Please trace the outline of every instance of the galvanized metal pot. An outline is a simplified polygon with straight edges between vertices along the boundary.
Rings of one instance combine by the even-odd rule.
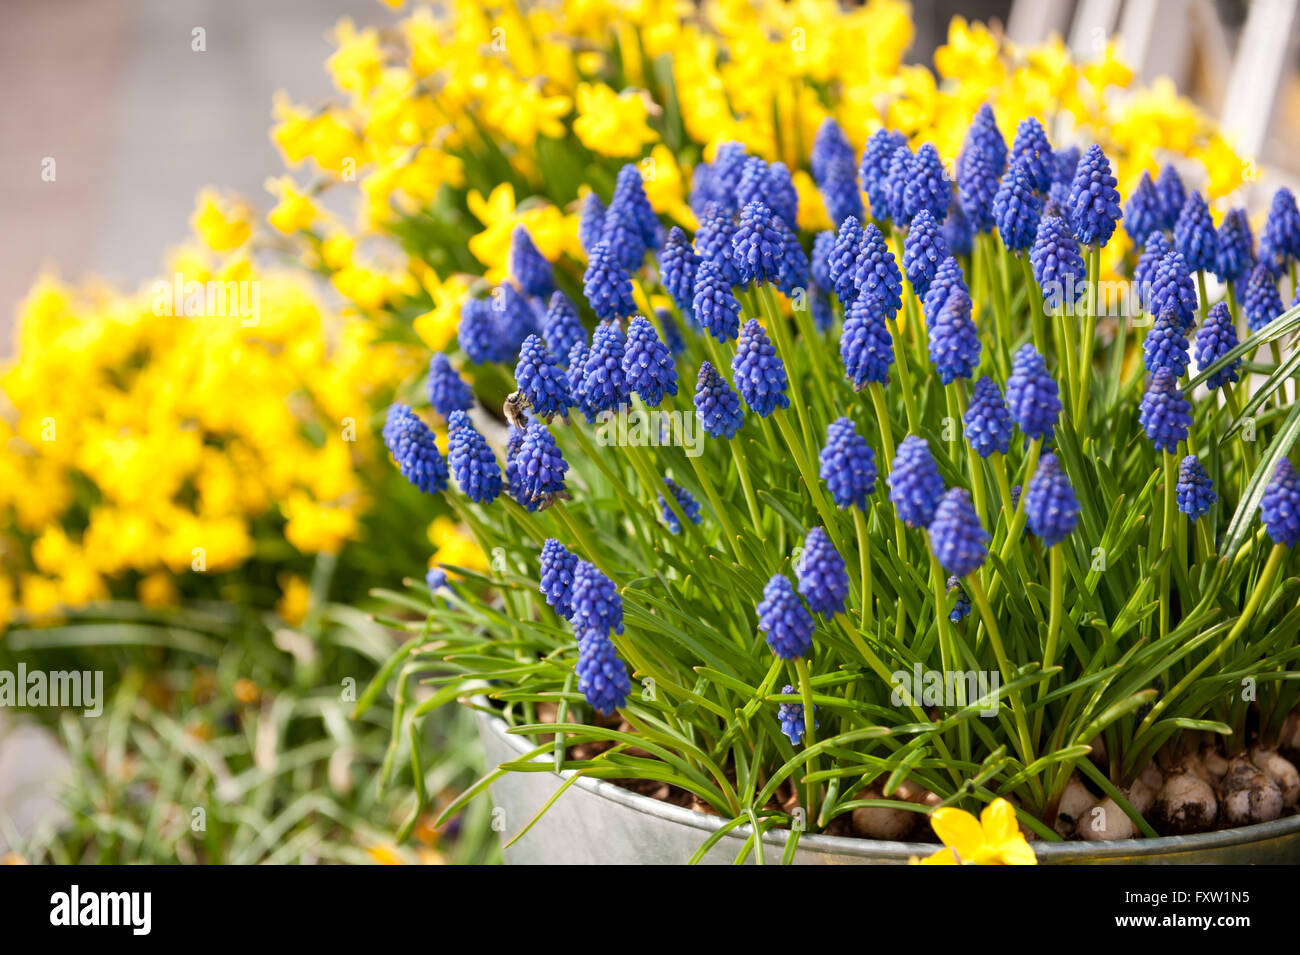
[[[639,795],[606,781],[581,778],[561,796],[523,838],[504,852],[510,864],[678,864],[686,862],[721,824],[720,819]],[[1034,843],[1040,864],[1300,864],[1300,815],[1264,824],[1190,836],[1108,842]],[[812,835],[801,838],[795,858],[796,864],[905,864],[909,858],[933,853],[934,845]],[[522,829],[563,783],[562,776],[550,772],[507,773],[489,789],[505,838]],[[518,759],[532,747],[523,737],[506,734],[503,720],[479,711],[478,723],[489,766]],[[733,864],[750,830],[746,827],[727,833],[703,858],[706,863]],[[786,834],[777,831],[764,837],[765,855],[770,862],[781,858]]]

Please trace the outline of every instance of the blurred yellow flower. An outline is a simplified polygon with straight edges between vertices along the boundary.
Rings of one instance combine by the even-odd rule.
[[[573,130],[583,145],[599,155],[615,157],[633,157],[641,155],[645,146],[657,140],[658,136],[648,124],[647,97],[639,91],[629,90],[617,93],[607,85],[601,84],[580,83],[576,91],[577,117],[573,122]]]
[[[306,193],[299,190],[291,177],[284,176],[267,180],[265,184],[266,189],[279,200],[267,216],[268,222],[278,231],[288,234],[311,228],[320,214],[311,197]]]
[[[431,523],[428,529],[428,537],[435,549],[430,559],[429,565],[443,564],[475,571],[486,571],[489,565],[487,557],[471,535],[465,531],[463,527],[449,517],[440,516]],[[449,576],[455,576],[454,572],[449,572]]]
[[[241,246],[249,239],[251,232],[249,211],[245,205],[223,199],[214,189],[200,192],[195,210],[191,219],[191,225],[195,234],[212,250],[220,252],[232,250]]]
[[[281,596],[276,605],[276,611],[285,622],[293,627],[299,626],[308,613],[311,592],[309,582],[302,576],[290,573],[280,573],[277,578],[281,591]]]

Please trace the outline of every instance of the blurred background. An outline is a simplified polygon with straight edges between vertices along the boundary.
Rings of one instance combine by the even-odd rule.
[[[349,17],[359,26],[391,22],[393,12],[375,0],[5,0],[0,42],[0,79],[8,93],[0,118],[0,222],[4,222],[0,275],[0,356],[12,354],[14,310],[43,271],[74,281],[92,272],[129,289],[159,274],[168,248],[185,238],[198,189],[216,184],[270,206],[263,182],[282,170],[282,159],[268,136],[273,93],[285,89],[296,103],[320,103],[333,91],[323,63],[334,48],[328,39],[340,17]],[[1110,36],[1143,85],[1163,76],[1223,125],[1242,155],[1253,156],[1270,172],[1270,189],[1300,174],[1300,56],[1297,46],[1297,0],[913,0],[916,35],[908,59],[928,63],[954,14],[991,23],[1017,43],[1033,45],[1056,33],[1082,60],[1098,55]],[[153,799],[131,788],[134,767],[103,773],[133,728],[109,724],[101,741],[16,722],[0,710],[0,857],[56,812],[58,779],[79,763],[93,762],[102,774],[77,793],[88,832],[117,812],[122,801]],[[156,776],[168,777],[169,761],[177,762],[174,805],[189,806],[204,796],[184,792],[186,778],[223,773],[225,764],[202,746],[190,750],[168,734],[177,731],[191,743],[218,729],[241,728],[239,713],[218,707],[207,713],[208,698],[191,686],[187,723],[142,722],[134,751],[148,754],[158,740]],[[99,831],[47,858],[168,859],[170,850],[148,836],[155,819],[136,832],[126,828],[105,847]],[[386,818],[393,828],[402,822],[397,795],[371,789],[329,807],[344,828]],[[263,666],[269,679],[306,686],[311,679],[281,668],[291,654],[281,645],[278,658],[228,664],[232,672]],[[312,734],[295,737],[290,714],[283,714],[281,743],[308,765],[323,762]],[[235,832],[233,856],[215,842],[209,859],[262,860],[272,850]],[[373,631],[371,645],[336,647],[341,659],[382,660],[390,647]],[[340,858],[386,858],[381,825]],[[476,769],[451,746],[436,744],[448,757],[445,781],[463,783]],[[479,841],[463,848],[462,859],[490,858],[493,849]],[[305,693],[300,717],[332,719]],[[386,741],[385,712],[360,731]],[[473,732],[462,725],[447,728],[447,739],[462,744]],[[302,831],[304,847],[329,836],[323,828]],[[245,734],[250,748],[261,739],[266,720]],[[156,705],[157,687],[133,688]],[[330,727],[335,748],[350,732]],[[293,791],[311,789],[311,780],[294,780]],[[249,777],[250,792],[272,783]]]

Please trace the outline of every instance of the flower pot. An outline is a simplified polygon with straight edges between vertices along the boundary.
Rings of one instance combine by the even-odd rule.
[[[562,794],[526,834],[504,852],[510,864],[679,864],[687,861],[723,820],[640,795],[607,781],[581,778]],[[1300,864],[1300,814],[1268,823],[1195,835],[1106,842],[1034,842],[1035,852],[1041,864]],[[507,840],[527,824],[572,773],[516,772],[503,776],[490,786],[495,825]],[[798,864],[906,864],[909,858],[931,854],[935,845],[811,835],[801,838],[794,860]],[[518,759],[532,747],[522,736],[507,735],[505,721],[479,710],[477,723],[489,766]],[[701,860],[707,863],[733,864],[750,830],[746,826],[726,834]],[[778,861],[785,846],[785,832],[769,832],[763,841],[767,861]]]

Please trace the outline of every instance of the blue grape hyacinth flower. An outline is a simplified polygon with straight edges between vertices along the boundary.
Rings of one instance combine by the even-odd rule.
[[[798,596],[789,580],[781,574],[774,574],[763,589],[763,598],[756,606],[759,628],[766,636],[766,641],[774,654],[784,660],[792,660],[806,655],[812,647],[813,618]]]
[[[1218,246],[1214,274],[1223,282],[1236,282],[1247,276],[1255,263],[1253,236],[1244,209],[1233,209],[1226,214],[1218,230],[1217,239]]]
[[[592,249],[584,275],[584,295],[598,318],[607,321],[629,316],[635,313],[636,307],[633,298],[631,280],[626,270],[617,263],[606,242],[602,240]]]
[[[586,331],[571,300],[561,291],[557,290],[551,297],[542,324],[542,336],[551,353],[566,364],[576,342],[586,343],[587,339]]]
[[[1140,304],[1144,307],[1149,307],[1153,285],[1160,265],[1166,255],[1173,250],[1172,241],[1161,232],[1152,232],[1147,237],[1133,273],[1133,280],[1136,287]]]
[[[548,420],[556,415],[567,416],[569,408],[573,403],[568,377],[558,365],[555,358],[539,336],[530,334],[523,342],[515,370],[515,378],[519,390],[528,401],[536,414]]]
[[[969,597],[959,578],[951,575],[946,582],[946,588],[949,595],[956,593],[954,604],[948,616],[950,622],[956,624],[970,614],[972,608]]]
[[[575,668],[578,690],[598,714],[608,717],[625,704],[631,688],[625,665],[617,655],[617,651],[609,637],[594,631],[590,631],[579,637],[579,657]]]
[[[1157,189],[1148,172],[1144,170],[1137,185],[1124,206],[1124,227],[1134,244],[1140,246],[1146,242],[1148,236],[1165,229],[1165,215]]]
[[[595,192],[589,192],[583,200],[580,211],[578,236],[580,244],[585,252],[590,256],[596,244],[600,241],[604,231],[605,204]]]
[[[540,570],[539,591],[545,597],[547,602],[559,615],[567,620],[572,618],[574,612],[571,600],[574,576],[579,560],[577,556],[568,550],[556,539],[548,538],[543,545],[540,556]]]
[[[1261,500],[1260,509],[1265,529],[1275,544],[1290,547],[1300,542],[1300,477],[1288,459],[1283,458],[1278,464]]]
[[[1049,373],[1044,360],[1031,344],[1024,344],[1016,354],[1006,389],[1006,398],[1012,417],[1025,435],[1031,439],[1049,440],[1053,433],[1056,421],[1062,409],[1058,385]]]
[[[1030,116],[1019,122],[1011,151],[1011,161],[1023,163],[1034,189],[1045,194],[1053,183],[1056,169],[1052,149],[1045,130],[1037,118]]]
[[[473,393],[469,385],[451,365],[447,355],[440,352],[434,354],[430,360],[427,385],[427,393],[430,404],[438,414],[446,417],[454,411],[466,411],[472,409],[474,402]]]
[[[947,214],[951,196],[951,187],[937,148],[931,143],[925,143],[917,151],[911,165],[911,176],[905,183],[903,197],[904,204],[903,217],[906,224],[911,225],[920,212],[928,212],[936,223],[942,223]]]
[[[1077,527],[1080,507],[1077,497],[1056,455],[1047,452],[1041,458],[1026,488],[1024,506],[1029,528],[1049,549],[1059,543]]]
[[[868,223],[863,229],[863,240],[854,264],[853,281],[857,295],[878,295],[885,309],[886,317],[893,319],[902,305],[902,275],[882,233],[874,224]]]
[[[404,478],[424,493],[438,493],[446,488],[449,474],[447,465],[438,448],[436,438],[426,424],[405,403],[394,403],[388,410],[382,433],[384,443]]]
[[[1178,387],[1176,380],[1170,371],[1162,368],[1153,373],[1139,408],[1139,422],[1156,449],[1168,453],[1175,453],[1180,443],[1186,439],[1193,420],[1189,402]]]
[[[871,216],[878,220],[890,220],[892,216],[889,206],[890,187],[889,172],[894,152],[906,146],[906,139],[901,133],[880,128],[868,138],[860,163],[859,171],[863,189],[868,198]]]
[[[856,390],[860,391],[870,383],[888,384],[889,368],[894,360],[892,339],[887,326],[883,307],[877,295],[861,295],[848,307],[840,335],[840,353],[847,377]]]
[[[1210,308],[1206,320],[1198,330],[1195,341],[1195,354],[1198,371],[1203,372],[1238,345],[1238,334],[1227,303],[1222,300]],[[1238,358],[1208,378],[1205,383],[1208,389],[1214,390],[1226,383],[1237,381],[1242,360]]]
[[[622,367],[627,387],[633,393],[637,394],[648,407],[656,407],[668,396],[676,395],[678,389],[676,369],[669,348],[659,337],[652,323],[644,316],[634,316],[628,326],[622,360]]]
[[[1209,272],[1214,269],[1218,256],[1218,240],[1208,206],[1199,192],[1189,194],[1174,227],[1175,246],[1182,255],[1188,270],[1192,272],[1201,271]]]
[[[1025,250],[1034,243],[1042,211],[1042,200],[1034,190],[1032,179],[1023,162],[1013,162],[1002,179],[993,202],[993,213],[999,233],[1006,248],[1010,250]]]
[[[1190,331],[1195,325],[1198,307],[1198,301],[1195,285],[1181,252],[1172,250],[1164,256],[1156,270],[1150,288],[1148,307],[1151,314],[1157,315],[1171,309],[1178,315],[1184,332]]]
[[[1032,270],[1047,308],[1054,311],[1063,307],[1072,308],[1086,289],[1086,267],[1069,227],[1061,217],[1047,216],[1041,220],[1035,240],[1029,254]]]
[[[776,284],[780,278],[782,262],[785,252],[785,231],[777,221],[772,211],[761,202],[754,201],[746,205],[742,210],[739,224],[732,238],[733,259],[739,278],[739,285],[747,286],[757,282]]]
[[[510,271],[518,285],[527,295],[543,299],[549,296],[555,288],[553,267],[537,248],[526,227],[518,224],[511,234],[510,259]]]
[[[783,702],[778,705],[778,719],[782,733],[789,738],[793,745],[798,745],[802,740],[806,730],[805,712],[803,703],[789,703]],[[796,687],[787,684],[782,689],[782,694],[791,695],[796,693]],[[814,704],[814,729],[820,725],[815,716],[816,708]]]
[[[448,419],[448,465],[463,493],[473,502],[487,504],[495,500],[502,490],[502,472],[495,455],[484,437],[470,422],[468,415],[463,411],[453,411]]]
[[[1273,195],[1265,225],[1260,237],[1259,250],[1259,259],[1278,275],[1286,270],[1288,263],[1300,258],[1300,213],[1293,192],[1282,186]]]
[[[874,451],[857,432],[852,419],[841,417],[828,425],[826,441],[819,455],[819,475],[837,507],[843,509],[854,507],[865,511],[868,505],[867,498],[874,492],[877,475]]]
[[[924,528],[929,526],[945,490],[942,478],[925,439],[914,435],[908,435],[899,445],[887,481],[890,489],[889,496],[899,516],[908,527]]]
[[[695,292],[695,276],[701,260],[681,227],[673,226],[659,255],[659,269],[661,282],[680,312],[687,316],[691,316]]]
[[[607,636],[612,633],[622,634],[624,630],[624,614],[622,598],[615,583],[592,563],[584,560],[579,560],[572,570],[573,581],[569,593],[574,631],[591,631],[602,636]]]
[[[580,388],[586,413],[591,417],[605,411],[614,411],[628,403],[630,391],[623,368],[623,359],[626,346],[626,336],[616,321],[603,321],[595,330],[590,351],[582,368],[582,382]]]
[[[1181,377],[1190,363],[1189,345],[1180,316],[1172,305],[1168,305],[1156,317],[1143,339],[1143,353],[1145,366],[1150,373],[1160,369],[1166,369],[1176,378]]]
[[[757,319],[751,319],[741,328],[732,365],[733,379],[740,396],[751,409],[761,417],[768,417],[775,409],[789,407],[787,372],[773,345]]]
[[[664,477],[664,484],[688,520],[692,523],[698,525],[702,520],[699,503],[690,492],[683,488],[671,479]],[[682,524],[662,492],[658,496],[662,518],[673,535],[680,534],[682,530]]]
[[[970,404],[963,418],[965,435],[972,448],[985,459],[994,452],[1007,454],[1013,429],[1013,423],[1010,412],[996,383],[989,376],[983,376],[976,383]]]
[[[922,210],[915,216],[905,239],[902,264],[904,272],[916,295],[924,297],[939,265],[951,255],[938,223],[928,210]]]
[[[972,316],[972,305],[969,295],[959,288],[951,292],[931,325],[928,343],[929,356],[943,384],[949,384],[958,378],[971,378],[979,365],[982,347]]]
[[[704,261],[696,272],[693,310],[697,320],[705,331],[719,341],[728,341],[735,338],[739,331],[740,305],[725,277],[720,274],[712,262]]]
[[[1176,487],[1176,497],[1178,510],[1187,516],[1193,522],[1208,514],[1217,499],[1212,480],[1197,457],[1193,455],[1187,455],[1180,462]]]
[[[569,467],[549,430],[540,421],[532,421],[527,428],[515,460],[518,471],[519,490],[524,497],[540,504],[565,491],[565,476]]]
[[[965,577],[979,569],[987,559],[990,538],[976,514],[969,491],[955,486],[944,494],[928,527],[931,550],[942,568],[957,577]]]
[[[1156,191],[1159,198],[1162,214],[1160,228],[1164,231],[1173,231],[1187,199],[1187,192],[1179,174],[1174,166],[1166,164],[1160,171],[1156,180]]]
[[[1253,333],[1262,329],[1283,313],[1285,307],[1278,291],[1276,278],[1266,265],[1260,263],[1251,271],[1241,302],[1242,309],[1245,314],[1249,330]]]
[[[1084,153],[1077,166],[1067,199],[1068,217],[1076,239],[1083,245],[1106,246],[1123,214],[1120,205],[1117,184],[1108,159],[1099,145],[1093,143]]]
[[[744,417],[739,398],[718,370],[706,360],[701,366],[698,377],[694,400],[697,415],[706,433],[715,438],[732,439],[743,424]]]
[[[844,561],[832,543],[824,527],[814,527],[806,536],[796,569],[798,590],[812,612],[832,616],[844,611],[849,589],[849,581]]]
[[[841,222],[827,259],[827,273],[831,283],[829,289],[834,292],[846,310],[858,294],[855,282],[856,263],[865,241],[864,232],[857,218],[850,217]]]

